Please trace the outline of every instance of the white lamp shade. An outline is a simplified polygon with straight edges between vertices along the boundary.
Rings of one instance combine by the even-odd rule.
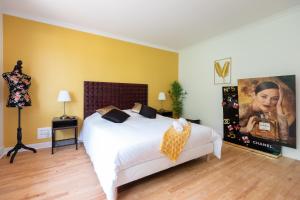
[[[158,100],[162,101],[165,100],[166,100],[166,96],[164,92],[160,92],[158,96]]]
[[[60,102],[67,102],[71,101],[71,99],[68,91],[64,90],[61,90],[59,93],[58,98],[57,96],[57,101]]]

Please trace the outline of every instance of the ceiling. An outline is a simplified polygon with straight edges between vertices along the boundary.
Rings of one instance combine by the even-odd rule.
[[[75,29],[119,39],[146,45],[175,51],[238,27],[258,20],[269,16],[281,11],[300,4],[300,0],[20,0],[0,0],[0,7],[3,13]]]

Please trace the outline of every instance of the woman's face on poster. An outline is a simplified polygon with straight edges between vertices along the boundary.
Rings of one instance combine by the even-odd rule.
[[[277,103],[279,99],[279,90],[277,89],[273,89],[274,88],[270,89],[266,89],[259,92],[255,95],[255,102],[259,109],[263,111],[264,112],[270,112],[275,110],[276,108]]]

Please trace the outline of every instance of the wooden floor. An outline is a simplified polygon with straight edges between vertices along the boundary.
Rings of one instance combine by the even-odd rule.
[[[276,199],[300,199],[300,161],[295,161],[291,159],[285,158],[274,159],[259,155],[224,144],[222,159],[218,160],[212,156],[210,161],[206,162],[205,159],[198,159],[122,187],[119,193],[119,200],[169,200],[173,199],[178,200],[209,200],[220,199],[224,200],[247,199],[259,200]],[[0,160],[0,200],[23,200],[27,199],[42,200],[67,199],[72,200],[86,200],[95,199],[104,200],[105,196],[97,179],[90,161],[82,146],[77,152],[71,145],[70,147],[58,149],[54,155],[50,155],[50,149],[39,150],[37,154],[26,152],[18,154],[14,164],[9,164],[9,158],[4,158]]]

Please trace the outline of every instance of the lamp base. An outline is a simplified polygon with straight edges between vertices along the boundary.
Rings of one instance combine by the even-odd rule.
[[[70,117],[69,116],[64,114],[65,115],[60,116],[60,119],[70,119]]]

